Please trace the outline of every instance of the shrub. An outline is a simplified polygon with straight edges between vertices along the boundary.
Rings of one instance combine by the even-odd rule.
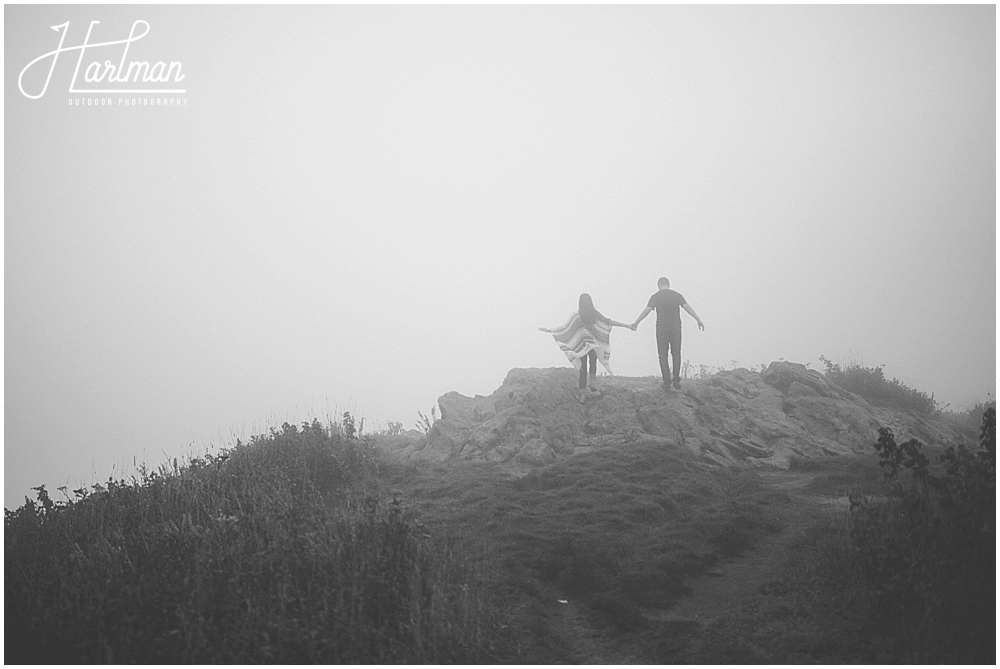
[[[187,465],[142,472],[140,477],[76,491],[76,499],[55,503],[41,486],[36,501],[5,513],[5,566],[6,660],[17,663],[314,663],[476,662],[495,657],[499,609],[489,598],[486,567],[467,563],[448,541],[435,539],[405,516],[399,503],[383,504],[373,477],[380,464],[374,450],[349,421],[343,426],[323,426],[314,421],[299,428],[289,424],[218,455],[192,459]]]
[[[890,429],[882,428],[876,448],[891,485],[886,501],[857,496],[851,498],[851,540],[875,601],[869,615],[872,631],[890,636],[900,657],[914,662],[991,663],[995,660],[995,482],[996,412],[991,408],[983,414],[979,448],[949,447],[939,458],[940,471],[936,474],[916,439],[897,445]]]
[[[963,411],[948,411],[946,416],[948,424],[963,438],[969,437],[973,442],[980,429],[982,416],[989,409],[996,409],[996,402],[992,394],[988,394],[986,401],[978,401],[970,408]]]
[[[824,375],[827,380],[848,391],[856,394],[875,405],[895,408],[917,414],[932,415],[939,409],[933,396],[909,387],[897,379],[890,380],[885,377],[882,366],[870,368],[853,363],[845,367],[832,362],[824,356],[819,356],[826,368]]]

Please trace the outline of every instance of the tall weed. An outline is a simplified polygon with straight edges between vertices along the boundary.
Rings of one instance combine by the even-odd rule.
[[[949,447],[939,458],[939,471],[935,470],[915,439],[897,445],[890,430],[883,428],[876,446],[890,486],[887,497],[852,496],[850,537],[858,563],[875,598],[869,620],[873,633],[888,636],[894,643],[896,656],[913,662],[992,663],[995,659],[995,484],[996,412],[991,408],[983,414],[979,448]]]
[[[5,514],[5,567],[6,659],[16,663],[257,663],[329,663],[474,662],[496,657],[502,614],[488,591],[489,567],[469,562],[444,539],[436,539],[407,517],[398,503],[384,503],[375,482],[380,460],[352,423],[326,427],[315,421],[300,428],[290,424],[216,455],[142,472],[140,476],[75,491],[76,499],[55,503],[41,486],[36,500]]]
[[[886,379],[882,367],[867,367],[854,363],[844,366],[834,363],[825,357],[819,356],[826,368],[824,375],[827,380],[848,391],[857,394],[869,402],[876,405],[896,408],[901,410],[923,415],[932,415],[939,409],[933,396],[909,387],[897,379]]]

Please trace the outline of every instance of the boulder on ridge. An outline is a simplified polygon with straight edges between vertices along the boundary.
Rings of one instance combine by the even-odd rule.
[[[444,460],[450,458],[481,459],[525,467],[547,464],[559,458],[607,446],[625,447],[634,442],[652,442],[667,448],[684,448],[722,466],[788,466],[794,457],[802,460],[858,453],[870,453],[880,426],[891,427],[900,441],[914,437],[925,443],[944,443],[956,439],[954,432],[941,422],[891,409],[871,406],[866,400],[827,381],[823,375],[800,364],[778,361],[759,372],[742,369],[720,372],[704,379],[684,381],[682,390],[664,390],[659,378],[603,376],[597,380],[598,394],[580,403],[577,393],[578,374],[571,368],[515,368],[510,371],[500,387],[489,396],[468,397],[452,391],[439,397],[440,417],[425,436],[389,447],[400,455]]]

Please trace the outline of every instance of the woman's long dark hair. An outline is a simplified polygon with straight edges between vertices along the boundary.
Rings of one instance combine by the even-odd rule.
[[[579,299],[579,308],[578,312],[582,322],[587,327],[592,326],[598,318],[606,319],[594,306],[591,296],[586,293],[582,293]]]

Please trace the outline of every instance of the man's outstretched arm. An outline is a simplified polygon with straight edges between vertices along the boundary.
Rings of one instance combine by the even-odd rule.
[[[692,307],[688,303],[682,304],[682,308],[690,314],[697,322],[698,326],[700,330],[704,330],[705,328],[704,324],[698,316]]]
[[[647,306],[640,314],[636,319],[631,325],[631,327],[634,331],[637,326],[654,308]]]

